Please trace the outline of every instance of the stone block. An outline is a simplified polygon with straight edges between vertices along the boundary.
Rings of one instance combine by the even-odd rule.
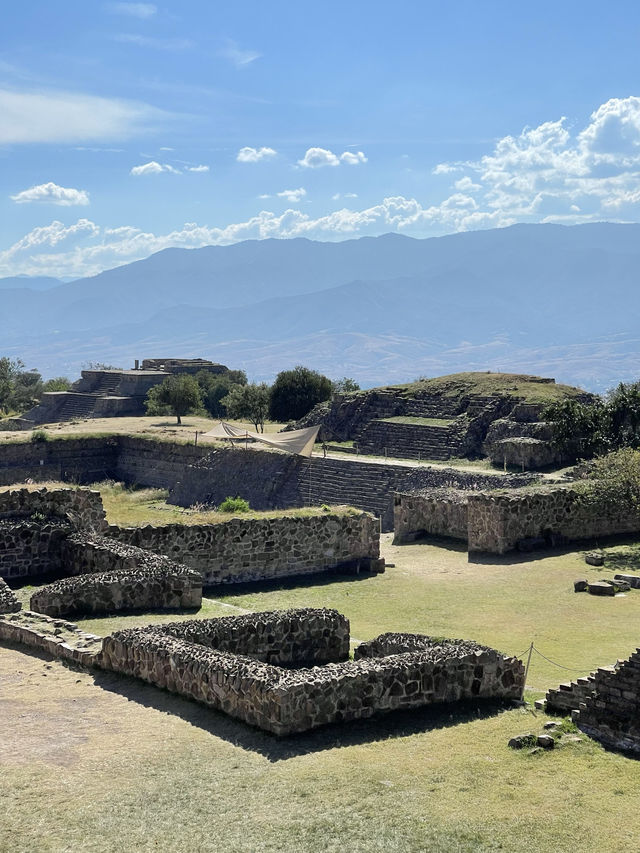
[[[585,563],[592,566],[604,566],[605,557],[602,552],[590,552],[585,555]]]
[[[615,587],[610,583],[602,581],[596,581],[588,584],[588,591],[590,595],[609,596],[615,596]]]

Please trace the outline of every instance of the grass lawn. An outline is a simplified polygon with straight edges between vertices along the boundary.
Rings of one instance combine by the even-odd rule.
[[[382,422],[402,424],[422,426],[430,426],[446,428],[455,422],[453,419],[439,418],[433,418],[414,416],[407,416],[402,415],[378,419]]]
[[[539,732],[546,717],[526,708],[503,710],[472,707],[408,712],[326,729],[281,741],[221,715],[142,683],[108,674],[86,672],[4,645],[0,649],[0,851],[88,851],[315,851],[428,851],[432,853],[632,851],[638,849],[640,814],[637,809],[638,764],[586,740],[546,753],[515,752],[506,747],[509,737],[527,731]],[[200,616],[295,606],[334,606],[350,618],[353,638],[366,640],[388,629],[476,639],[510,653],[523,652],[532,640],[547,657],[580,672],[568,673],[535,655],[528,678],[530,700],[550,686],[632,653],[638,643],[640,591],[609,599],[573,594],[573,579],[605,577],[640,562],[640,545],[623,541],[608,548],[611,566],[597,569],[584,565],[583,550],[538,553],[470,562],[461,547],[444,541],[395,546],[385,534],[382,553],[395,566],[377,577],[322,579],[214,590],[206,596]],[[82,628],[103,634],[124,626],[184,616],[140,614],[81,621]],[[110,521],[116,508],[126,517],[127,493],[106,500]],[[131,522],[137,522],[139,492],[130,499]],[[19,591],[26,602],[31,589]]]

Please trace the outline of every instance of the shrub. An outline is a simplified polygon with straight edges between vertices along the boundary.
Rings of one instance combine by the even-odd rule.
[[[41,442],[45,442],[49,440],[48,434],[43,430],[33,430],[31,434],[30,441],[36,443]]]
[[[229,496],[218,506],[218,511],[223,512],[246,512],[250,511],[250,506],[248,501],[238,496],[234,497]]]

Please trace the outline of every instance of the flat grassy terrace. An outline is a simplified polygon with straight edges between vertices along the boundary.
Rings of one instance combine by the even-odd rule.
[[[5,646],[0,647],[0,851],[169,851],[427,851],[431,853],[617,851],[636,849],[640,826],[637,804],[638,762],[604,750],[589,739],[537,755],[509,750],[506,743],[513,734],[541,730],[546,717],[525,709],[450,708],[391,715],[280,741],[214,712],[141,683],[105,673],[76,671],[61,663]],[[639,643],[640,591],[609,599],[573,594],[574,578],[596,579],[639,564],[640,544],[629,539],[609,548],[609,568],[586,567],[582,549],[511,556],[470,563],[461,547],[444,541],[395,546],[385,534],[382,553],[396,565],[381,576],[342,577],[223,589],[204,599],[201,617],[294,606],[332,606],[349,616],[353,639],[368,639],[384,631],[397,630],[470,638],[510,653],[524,652],[531,641],[550,659],[579,672],[567,672],[535,655],[529,673],[527,699],[538,697],[545,688],[631,653]],[[139,614],[82,621],[83,627],[101,634],[126,626],[185,616]],[[130,522],[138,523],[139,495],[124,492],[106,499],[110,521],[131,506]],[[31,591],[25,587],[19,594],[26,602]]]

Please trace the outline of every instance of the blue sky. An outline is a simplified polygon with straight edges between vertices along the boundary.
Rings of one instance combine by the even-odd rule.
[[[168,246],[192,247],[251,238],[304,236],[328,241],[395,231],[419,237],[526,222],[639,221],[640,208],[640,4],[623,0],[606,6],[589,0],[530,4],[496,1],[325,2],[321,5],[246,1],[241,4],[198,2],[137,3],[64,0],[27,0],[5,5],[0,39],[0,276],[20,274],[78,277],[141,258]]]

